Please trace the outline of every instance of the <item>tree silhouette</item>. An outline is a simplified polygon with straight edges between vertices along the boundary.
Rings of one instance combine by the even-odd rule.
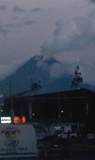
[[[71,83],[71,88],[74,88],[72,87],[77,88],[78,88],[80,83],[83,82],[83,78],[82,78],[79,66],[77,64],[77,66],[74,73],[74,77]]]
[[[42,88],[41,81],[40,80],[37,82],[32,83],[31,87],[31,91],[33,91],[35,95],[36,91],[37,91]]]

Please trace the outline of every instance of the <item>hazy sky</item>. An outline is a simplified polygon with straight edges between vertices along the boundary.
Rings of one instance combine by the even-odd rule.
[[[67,70],[71,73],[72,71],[70,66],[78,64],[81,66],[81,70],[83,74],[85,82],[95,83],[95,0],[78,0],[80,1],[74,0],[0,0],[0,79],[12,73],[17,69],[24,63],[35,55],[43,55],[43,59],[47,59],[52,56],[56,57],[56,59],[62,62]]]

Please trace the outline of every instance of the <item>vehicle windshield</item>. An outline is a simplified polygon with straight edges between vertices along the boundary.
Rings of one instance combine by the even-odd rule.
[[[25,149],[28,149],[28,155],[29,157],[31,152],[28,148],[37,147],[40,159],[47,158],[51,160],[51,158],[64,158],[70,154],[70,158],[76,154],[82,156],[82,153],[85,153],[83,157],[85,159],[89,153],[91,159],[95,158],[95,83],[95,17],[95,0],[0,0],[0,126],[8,124],[9,127],[5,133],[4,128],[0,127],[0,136],[3,135],[2,144],[3,147],[0,148],[0,156],[11,153],[13,155],[14,153],[13,148],[18,154],[17,145],[21,148],[20,140],[19,138],[20,134],[11,128],[12,125],[22,126],[29,124],[33,125],[33,132],[35,129],[34,137],[36,138],[35,143],[28,135],[28,130],[26,133],[25,144],[29,143],[28,147],[24,147],[24,154],[27,154]],[[16,145],[11,144],[12,139],[15,144]],[[29,147],[33,141],[32,147]],[[4,134],[2,134],[2,130],[4,130]],[[78,160],[79,156],[76,156]]]

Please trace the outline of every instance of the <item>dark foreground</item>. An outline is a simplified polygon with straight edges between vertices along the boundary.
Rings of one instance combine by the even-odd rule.
[[[74,154],[67,156],[59,157],[55,157],[55,156],[51,158],[23,158],[22,160],[95,160],[95,153],[89,154],[91,153],[84,153],[82,154]],[[19,160],[21,159],[16,158],[18,159],[14,158],[12,159],[5,159],[6,160]],[[0,160],[5,160],[3,159],[1,159]]]
[[[40,160],[45,160],[43,159],[50,160],[95,160],[95,139],[93,139],[89,140],[84,138],[70,139],[58,139],[54,138],[54,140],[51,136],[51,139],[49,139],[50,137],[47,139],[42,140],[37,144],[41,144],[39,145],[38,146],[39,150],[39,154]]]
[[[91,154],[90,154],[84,153],[86,154],[74,154],[72,155],[59,158],[54,157],[56,158],[51,158],[39,159],[42,160],[95,160],[95,153]]]

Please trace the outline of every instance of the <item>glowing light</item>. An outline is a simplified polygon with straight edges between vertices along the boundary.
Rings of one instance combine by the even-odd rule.
[[[21,117],[17,116],[19,117],[14,117],[14,123],[26,123],[26,117],[24,116]]]

